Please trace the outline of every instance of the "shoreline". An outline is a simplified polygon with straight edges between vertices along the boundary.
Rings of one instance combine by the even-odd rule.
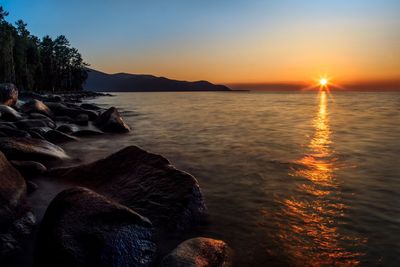
[[[11,266],[21,266],[17,258],[25,255],[31,255],[32,261],[22,262],[23,266],[56,265],[65,259],[64,251],[72,251],[72,258],[67,258],[74,262],[83,261],[87,263],[94,260],[107,266],[115,265],[103,262],[105,258],[110,257],[128,266],[171,266],[183,262],[196,262],[201,259],[218,266],[226,266],[231,262],[230,249],[223,241],[200,237],[184,241],[185,231],[202,221],[206,215],[206,209],[200,187],[194,177],[177,169],[164,157],[145,151],[138,147],[130,146],[107,157],[88,164],[67,156],[69,151],[65,151],[57,145],[67,142],[85,142],[85,138],[113,138],[115,134],[123,134],[129,132],[130,128],[114,107],[104,110],[96,105],[85,103],[84,99],[110,95],[88,92],[53,94],[22,93],[15,103],[14,115],[20,115],[10,121],[4,121],[4,109],[9,110],[3,106],[0,124],[0,149],[11,163],[7,168],[17,168],[21,174],[15,174],[27,183],[21,190],[25,192],[15,209],[17,210],[24,206],[24,211],[10,217],[8,230],[16,238],[11,251],[1,251],[0,255]],[[182,243],[173,251],[162,251],[163,243],[167,243],[166,233],[181,237]],[[92,239],[83,235],[102,237],[102,250],[92,248],[82,247],[82,238],[91,243]],[[39,219],[35,224],[34,219],[22,227],[26,234],[22,235],[15,228],[15,221],[26,218],[27,213],[31,218],[33,214]],[[77,226],[65,225],[65,221],[71,220],[71,214],[81,218]],[[36,207],[47,197],[51,202],[49,207]],[[113,214],[123,212],[124,216],[117,218],[104,213],[104,208]],[[65,233],[66,230],[72,237],[68,240],[54,232]],[[8,130],[8,135],[4,136],[4,129],[15,124],[15,130]],[[122,244],[134,246],[127,251],[118,246]],[[66,241],[76,244],[71,247],[63,247]],[[96,210],[89,209],[92,205],[104,207]],[[30,135],[16,137],[12,134],[22,135],[23,130]],[[39,209],[46,210],[42,221]],[[73,253],[84,255],[84,259],[75,257]],[[91,216],[95,216],[100,220],[93,220]],[[46,195],[50,191],[56,195]],[[200,245],[203,249],[198,251]]]

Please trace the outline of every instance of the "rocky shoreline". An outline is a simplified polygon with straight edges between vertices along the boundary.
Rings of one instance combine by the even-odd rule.
[[[93,92],[60,93],[55,94],[19,93],[13,84],[0,84],[0,260],[4,266],[17,266],[18,258],[24,256],[25,250],[32,250],[33,259],[29,266],[230,266],[230,249],[224,241],[201,237],[194,238],[184,241],[169,253],[162,253],[159,248],[165,241],[166,233],[181,234],[203,220],[206,213],[206,208],[199,184],[193,176],[174,167],[166,158],[146,151],[136,146],[129,146],[102,159],[86,164],[66,166],[71,157],[60,145],[66,142],[83,142],[89,137],[107,138],[113,134],[122,134],[132,131],[115,107],[105,110],[93,104],[82,103],[83,99],[105,95]],[[54,183],[61,182],[69,186],[56,195],[47,208],[43,218],[34,213],[34,204],[27,198],[39,188],[35,181],[38,177]],[[31,243],[28,249],[26,243]]]

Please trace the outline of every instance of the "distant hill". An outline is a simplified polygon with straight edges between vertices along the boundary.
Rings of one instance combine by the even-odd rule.
[[[88,79],[84,85],[84,89],[92,91],[109,92],[149,92],[184,91],[230,91],[230,88],[223,85],[216,85],[206,81],[197,81],[193,82],[174,80],[163,77],[158,77],[151,75],[131,74],[123,73],[109,74],[88,68]]]

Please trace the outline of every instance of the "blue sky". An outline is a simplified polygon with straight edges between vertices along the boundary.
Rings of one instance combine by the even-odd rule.
[[[217,82],[257,82],[306,80],[319,73],[326,73],[344,80],[383,79],[399,76],[400,63],[400,1],[388,0],[355,0],[319,1],[315,0],[227,1],[207,1],[173,0],[166,1],[90,0],[51,1],[47,0],[2,0],[1,5],[10,12],[9,21],[24,20],[32,33],[38,36],[64,34],[94,68],[108,72],[150,73],[187,80],[207,79]]]

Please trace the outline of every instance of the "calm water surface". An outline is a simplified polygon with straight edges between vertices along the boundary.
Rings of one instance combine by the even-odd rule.
[[[115,106],[121,109],[126,120],[134,130],[128,135],[68,144],[66,149],[86,162],[106,155],[128,145],[138,145],[147,150],[164,155],[176,166],[196,176],[204,193],[209,212],[208,223],[188,233],[188,237],[200,235],[223,239],[228,242],[235,252],[235,266],[325,266],[329,265],[346,266],[400,266],[400,93],[280,93],[120,93],[113,97],[104,97],[93,100],[105,107]],[[82,149],[88,152],[83,156]]]

